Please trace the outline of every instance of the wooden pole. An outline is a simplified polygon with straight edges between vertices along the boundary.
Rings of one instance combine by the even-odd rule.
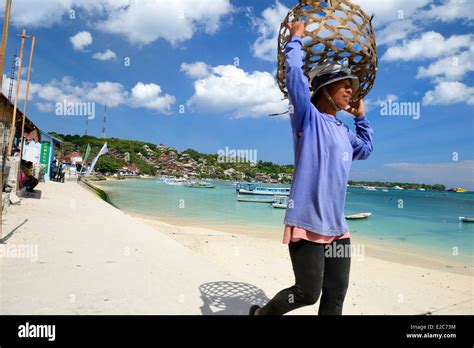
[[[4,65],[6,52],[6,48],[8,36],[8,31],[10,14],[11,4],[11,0],[6,0],[3,28],[2,34],[2,38],[0,50],[0,91],[2,91],[3,75],[4,69]]]
[[[9,22],[11,6],[11,0],[6,0],[4,19],[2,34],[2,39],[0,49],[0,92],[2,91],[3,81],[3,75],[8,35]],[[0,168],[0,240],[3,236],[3,185],[4,177],[3,171],[5,167],[5,156],[3,140],[3,134],[0,143],[0,155],[1,159]],[[5,124],[3,129],[6,130],[7,129],[7,125]],[[9,105],[6,105],[7,110]]]
[[[24,139],[23,141],[24,133],[24,128],[27,111],[28,95],[29,91],[30,79],[32,63],[33,56],[35,43],[35,38],[36,37],[32,36],[32,40],[30,54],[28,70],[27,76],[26,89],[24,102],[24,106],[22,122],[21,134],[20,141],[20,164],[22,159],[23,145]],[[19,187],[19,183],[17,179],[17,191]]]
[[[26,31],[27,30],[23,29],[20,53],[19,61],[18,74],[16,90],[14,106],[13,114],[12,118],[12,122],[9,141],[7,155],[9,156],[11,155],[16,127],[16,118],[18,99],[20,87],[21,75],[22,62],[24,49],[24,44],[26,35]]]

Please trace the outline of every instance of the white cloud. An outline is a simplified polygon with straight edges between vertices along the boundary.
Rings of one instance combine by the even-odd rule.
[[[103,61],[110,60],[115,60],[116,58],[116,53],[109,49],[105,50],[107,51],[102,52],[98,52],[92,55],[93,58],[99,60]]]
[[[162,0],[142,0],[129,2],[129,6],[114,9],[109,12],[108,18],[98,24],[98,28],[106,32],[120,34],[126,37],[130,42],[138,44],[147,44],[161,38],[175,44],[192,38],[196,31],[200,29],[211,34],[219,29],[222,17],[232,12],[233,8],[228,0],[176,0],[172,1]]]
[[[278,1],[276,1],[275,4],[265,9],[262,13],[262,18],[253,19],[254,27],[258,28],[259,35],[252,47],[252,49],[254,56],[267,61],[277,61],[277,46],[280,27],[289,10],[287,7]]]
[[[160,86],[154,83],[146,84],[139,82],[132,88],[131,97],[131,103],[136,107],[142,107],[153,110],[158,111],[165,114],[171,114],[171,107],[175,102],[175,97],[167,94],[163,95],[162,91]]]
[[[468,73],[474,70],[474,46],[471,46],[470,50],[462,52],[458,55],[454,55],[443,58],[431,64],[427,67],[419,67],[417,78],[435,78],[436,83],[445,80],[452,81],[461,80]]]
[[[80,51],[91,44],[93,40],[91,35],[90,32],[86,31],[82,31],[75,34],[76,35],[70,37],[69,39],[72,44],[74,49]]]
[[[35,105],[39,111],[44,112],[53,112],[55,110],[55,106],[51,103],[35,103]]]
[[[400,19],[400,17],[407,19],[412,17],[415,12],[428,4],[431,0],[382,0],[352,0],[354,3],[359,5],[368,15],[375,14],[374,23],[378,28],[389,23]]]
[[[169,114],[171,110],[171,106],[175,103],[175,97],[167,94],[163,94],[160,86],[154,83],[146,84],[139,82],[132,88],[131,92],[127,91],[122,84],[117,82],[101,81],[93,83],[89,82],[83,82],[79,84],[75,84],[71,78],[66,76],[59,80],[52,80],[44,84],[31,83],[29,91],[29,100],[39,100],[34,104],[40,112],[53,112],[55,103],[72,102],[94,102],[111,108],[126,104],[128,106],[136,108],[147,108],[165,114]],[[26,82],[22,79],[20,91],[19,100],[24,100]],[[4,74],[3,81],[3,94],[8,93],[9,79]]]
[[[447,39],[437,32],[429,31],[421,34],[421,36],[406,43],[401,46],[393,46],[389,48],[383,56],[381,60],[392,61],[398,60],[407,61],[428,58],[436,58],[448,54],[456,52],[463,48],[470,47],[473,43],[473,35],[468,34],[464,35],[453,35]]]
[[[187,64],[189,63],[182,63],[181,66],[180,71],[185,72],[186,75],[193,79],[197,79],[207,77],[210,73],[210,68],[206,63],[198,61],[198,62]]]
[[[460,82],[443,81],[436,85],[435,89],[427,92],[423,98],[423,105],[446,105],[465,102],[470,105],[474,105],[474,88],[466,85]]]
[[[440,5],[431,5],[428,11],[422,11],[421,18],[433,19],[438,20],[444,22],[450,22],[454,21],[458,19],[464,19],[470,21],[474,19],[474,5],[472,0],[446,0]]]
[[[41,85],[30,81],[29,92],[28,100],[29,99],[30,100],[34,99],[35,94],[41,87]],[[10,78],[8,77],[4,74],[3,77],[2,87],[2,91],[5,96],[8,96],[10,82]],[[20,84],[19,96],[18,100],[23,100],[25,99],[26,91],[26,81],[25,79],[21,79]],[[12,97],[12,101],[14,100],[15,96],[17,83],[17,79],[16,78],[13,82]]]
[[[197,111],[213,113],[230,114],[235,118],[246,117],[257,117],[266,116],[271,113],[281,112],[288,109],[288,102],[282,101],[282,95],[273,76],[267,72],[256,71],[249,73],[233,65],[220,65],[211,69],[211,74],[205,78],[199,79],[194,82],[195,93],[187,102],[188,107]]]
[[[115,107],[125,102],[128,94],[120,83],[114,82],[105,81],[103,82],[98,82],[94,85],[86,85],[85,90],[85,98],[87,99],[109,107]]]
[[[78,11],[84,10],[86,15],[95,16],[101,16],[115,9],[126,6],[131,0],[97,0],[93,1],[75,0],[52,0],[42,1],[20,0],[12,1],[11,17],[10,21],[13,26],[34,28],[49,27],[70,20],[76,20],[80,17]],[[0,13],[3,17],[5,6],[0,6]]]
[[[419,30],[418,26],[414,25],[412,21],[408,19],[398,20],[392,22],[384,27],[383,29],[375,31],[377,45],[388,45],[398,41],[406,39],[409,35]]]
[[[365,111],[366,113],[374,109],[375,108],[380,108],[381,104],[384,104],[389,102],[390,101],[394,102],[398,100],[399,98],[397,95],[393,94],[387,94],[384,98],[372,99],[368,98],[364,99],[364,103]]]

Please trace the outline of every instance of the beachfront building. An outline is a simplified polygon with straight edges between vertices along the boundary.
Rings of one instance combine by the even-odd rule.
[[[61,140],[55,137],[50,134],[40,130],[40,138],[38,139],[31,136],[32,140],[28,142],[29,134],[27,136],[23,148],[23,154],[22,158],[27,161],[31,161],[34,167],[37,171],[42,173],[40,180],[49,181],[50,177],[51,164],[55,158],[54,156],[55,148],[61,144]],[[82,156],[81,161],[82,163]]]

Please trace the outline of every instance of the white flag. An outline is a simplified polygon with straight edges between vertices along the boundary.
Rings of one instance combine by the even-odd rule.
[[[85,176],[89,176],[93,170],[96,163],[100,156],[107,153],[108,152],[107,143],[105,143],[98,154],[93,160],[90,165],[87,172],[86,172]]]

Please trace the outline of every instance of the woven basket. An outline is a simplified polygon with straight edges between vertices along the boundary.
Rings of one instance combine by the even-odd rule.
[[[347,59],[354,74],[358,76],[360,84],[360,89],[354,93],[354,100],[358,100],[366,96],[373,86],[376,75],[378,62],[375,37],[370,17],[358,6],[347,0],[300,0],[299,4],[289,11],[281,25],[278,43],[278,70],[277,75],[279,87],[286,98],[288,97],[285,80],[285,62],[284,47],[290,34],[287,23],[303,19],[306,23],[305,34],[303,38],[303,50],[306,52],[303,69],[307,77],[312,67],[318,63],[324,61],[340,60]]]

